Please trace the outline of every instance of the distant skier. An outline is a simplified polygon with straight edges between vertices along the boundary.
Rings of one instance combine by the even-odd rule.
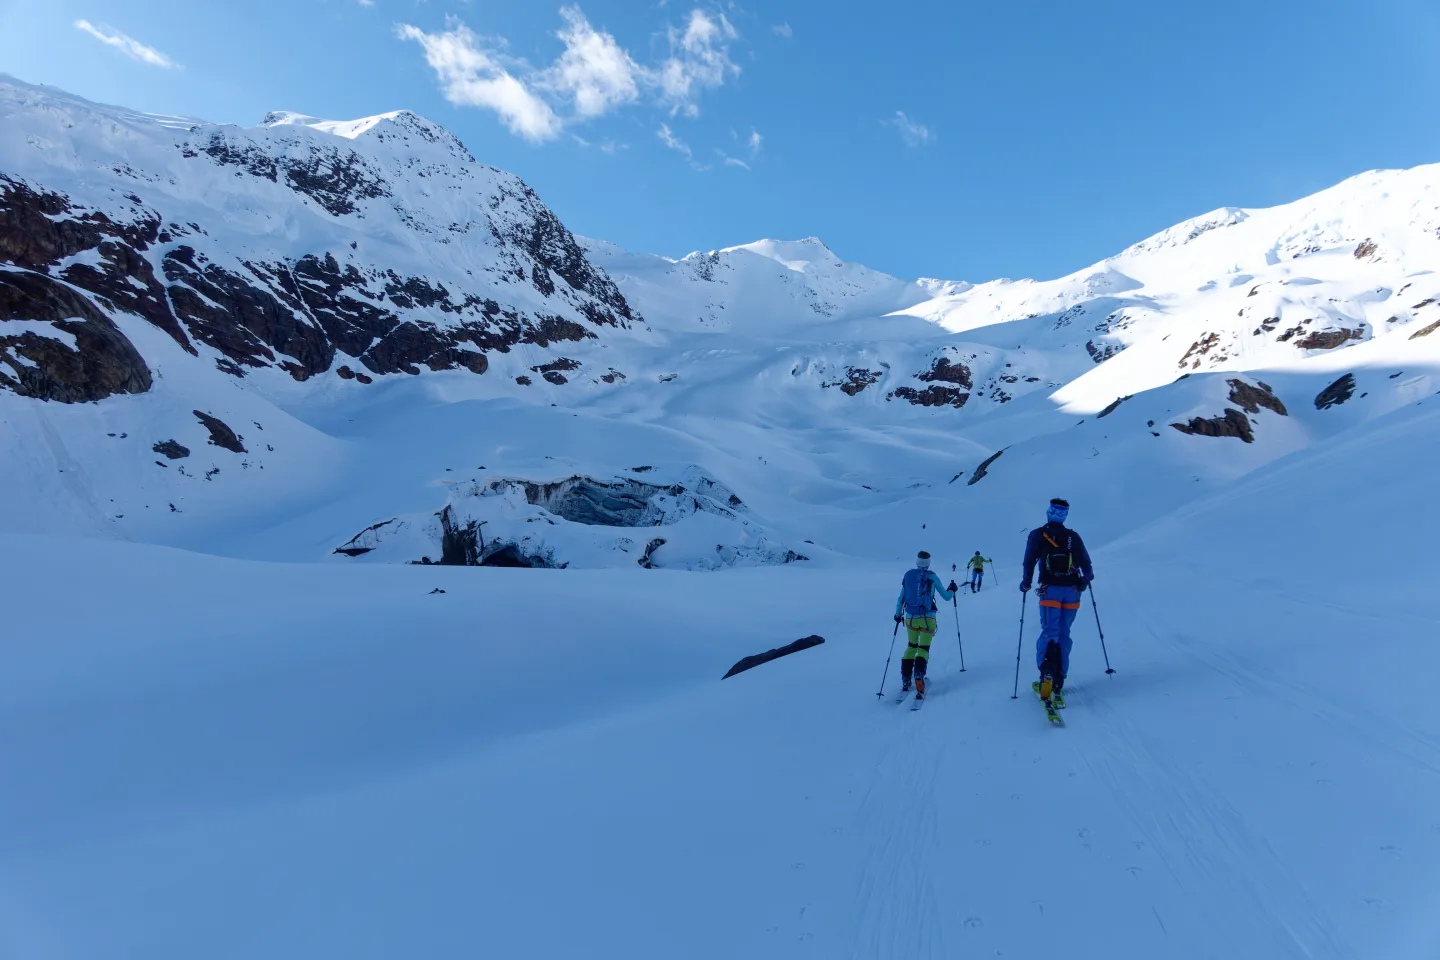
[[[1079,608],[1080,595],[1095,576],[1090,557],[1079,534],[1064,525],[1069,509],[1068,501],[1057,498],[1051,500],[1047,513],[1047,524],[1029,533],[1024,559],[1024,572],[1020,588],[1023,593],[1030,591],[1033,571],[1039,566],[1037,595],[1040,599],[1041,632],[1037,642],[1037,666],[1040,672],[1040,697],[1048,703],[1053,692],[1062,690],[1067,675],[1072,644],[1070,629]]]
[[[971,572],[970,585],[973,594],[981,589],[985,563],[993,563],[993,559],[982,557],[978,549],[969,562],[968,566]]]
[[[930,645],[937,628],[937,607],[934,596],[937,592],[944,601],[952,600],[959,589],[953,579],[947,587],[941,584],[939,576],[930,570],[931,556],[927,551],[919,551],[915,567],[904,574],[901,592],[896,604],[894,617],[897,623],[903,620],[907,627],[908,644],[901,663],[902,694],[910,690],[913,676],[917,701],[924,699],[927,662]]]

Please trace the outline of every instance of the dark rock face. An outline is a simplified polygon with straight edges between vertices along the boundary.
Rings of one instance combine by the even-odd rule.
[[[973,384],[972,373],[964,363],[953,363],[947,356],[935,359],[930,368],[915,375],[916,379],[933,385],[922,389],[905,386],[897,388],[888,395],[887,399],[899,398],[916,405],[930,407],[949,406],[959,409],[968,401]],[[953,384],[957,386],[944,386],[940,384]]]
[[[154,443],[152,450],[165,456],[171,460],[185,458],[190,455],[190,450],[173,439]]]
[[[1359,260],[1374,256],[1378,251],[1378,245],[1372,240],[1368,238],[1358,244],[1354,252],[1355,259]]]
[[[1408,339],[1412,340],[1427,336],[1440,329],[1440,319],[1423,328],[1410,335]]]
[[[1344,403],[1352,397],[1356,388],[1356,381],[1353,373],[1347,373],[1329,385],[1317,395],[1314,402],[1317,409],[1322,410]]]
[[[1287,408],[1274,394],[1270,387],[1262,382],[1251,384],[1239,379],[1231,379],[1227,382],[1231,388],[1229,395],[1230,401],[1240,406],[1245,413],[1256,414],[1262,408],[1268,409],[1282,416],[1288,416]]]
[[[443,565],[462,566],[478,566],[481,550],[478,541],[478,524],[474,519],[461,524],[454,523],[452,507],[448,505],[438,514],[442,527],[442,555],[439,563]]]
[[[579,368],[581,364],[574,360],[562,357],[554,361],[531,367],[532,372],[540,373],[544,379],[553,384],[562,385],[569,381],[562,372],[570,372]]]
[[[1125,349],[1125,345],[1117,343],[1098,344],[1091,340],[1086,342],[1086,349],[1096,364],[1100,364],[1117,355]]]
[[[852,397],[857,395],[869,386],[879,381],[884,376],[882,372],[852,366],[847,369],[846,373],[843,377],[821,383],[822,388],[832,388],[837,387],[845,394]]]
[[[527,185],[496,170],[485,207],[470,220],[442,227],[417,221],[402,209],[386,173],[359,151],[297,139],[274,146],[230,130],[197,131],[177,146],[190,164],[215,165],[286,187],[329,217],[357,222],[374,201],[393,202],[407,226],[441,244],[463,237],[490,247],[499,265],[477,270],[473,292],[324,250],[283,257],[218,248],[201,224],[169,222],[136,193],[102,213],[39,185],[0,174],[0,265],[54,276],[96,297],[85,317],[122,312],[145,318],[194,356],[200,343],[219,353],[218,368],[238,378],[257,368],[278,367],[300,381],[332,368],[338,352],[354,358],[372,374],[420,373],[422,369],[488,371],[487,351],[507,351],[517,344],[549,345],[596,338],[596,329],[642,322],[608,276],[589,262],[575,238]],[[24,362],[0,364],[0,369],[24,367],[33,372],[5,376],[0,386],[31,396],[75,402],[149,388],[148,374],[116,376],[117,338],[92,331],[78,343],[81,354],[97,348],[103,355],[68,362],[71,369],[56,375],[62,355],[27,336],[25,349],[47,354],[38,374]],[[459,183],[479,183],[479,167],[458,141],[416,117],[399,117],[400,135],[447,144],[455,161],[454,168],[405,168],[404,177],[446,176]],[[555,303],[550,310],[508,306],[499,297],[515,283],[527,283]],[[128,357],[122,366],[145,368]],[[93,385],[75,378],[100,377]],[[360,383],[371,378],[351,370]]]
[[[231,428],[218,418],[198,410],[192,411],[197,418],[210,432],[210,444],[238,453],[245,453],[246,449],[243,445],[242,440]]]
[[[994,463],[1003,453],[1004,449],[998,451],[982,462],[976,469],[971,477],[967,482],[967,485],[973,485],[985,477],[988,471],[988,467]]]
[[[897,388],[889,396],[902,399],[916,405],[929,407],[950,406],[957,408],[962,408],[969,399],[970,393],[952,387],[932,386],[919,390],[906,386]]]
[[[1097,414],[1097,419],[1105,418],[1119,408],[1122,403],[1132,397],[1128,395],[1116,399]]]
[[[1212,437],[1236,437],[1249,444],[1254,440],[1253,430],[1247,417],[1240,411],[1233,408],[1227,408],[1223,416],[1210,418],[1193,418],[1187,423],[1171,423],[1172,427],[1185,434]]]
[[[133,344],[90,301],[68,287],[39,272],[0,270],[0,385],[26,397],[70,403],[96,401],[115,394],[146,392],[151,386],[151,372]],[[48,324],[57,332],[53,338],[32,329],[11,333],[5,321],[29,321]]]
[[[203,144],[186,148],[187,156],[197,156],[196,149],[219,165],[237,167],[250,175],[288,186],[297,193],[308,197],[332,215],[339,216],[353,213],[359,200],[390,196],[384,179],[357,154],[338,151],[311,150],[305,157],[280,156],[274,157],[260,150],[256,145],[217,131]]]
[[[1364,327],[1359,328],[1344,328],[1333,330],[1315,331],[1295,340],[1294,344],[1297,348],[1309,350],[1315,349],[1322,350],[1334,349],[1352,340],[1364,340]]]
[[[780,647],[774,648],[763,653],[746,657],[736,663],[721,679],[726,679],[755,667],[791,654],[820,645],[825,642],[823,637],[816,635],[811,635]]]
[[[655,551],[667,542],[664,538],[653,538],[648,542],[641,558],[637,559],[637,564],[646,569],[654,569],[654,564],[652,557]]]

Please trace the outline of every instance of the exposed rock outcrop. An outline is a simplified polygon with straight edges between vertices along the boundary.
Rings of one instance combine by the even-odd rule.
[[[151,373],[143,358],[128,338],[89,300],[71,288],[43,274],[27,271],[0,270],[0,385],[26,397],[70,403],[97,401],[116,394],[143,393],[151,388]]]
[[[1317,395],[1314,402],[1317,409],[1322,410],[1344,403],[1352,397],[1356,388],[1356,381],[1353,373],[1347,373],[1329,385]]]
[[[985,477],[988,471],[988,467],[994,463],[1005,451],[1002,449],[989,457],[985,460],[977,467],[969,480],[967,481],[967,485],[973,485]]]
[[[165,456],[169,459],[181,459],[190,456],[190,450],[173,439],[170,439],[153,444],[152,451]]]
[[[1172,427],[1185,434],[1212,437],[1232,437],[1240,439],[1247,444],[1254,441],[1254,433],[1248,418],[1240,411],[1233,408],[1227,408],[1223,416],[1208,418],[1193,417],[1188,423],[1171,423]]]
[[[884,372],[851,366],[847,368],[846,373],[841,377],[820,383],[822,388],[838,388],[848,396],[855,396],[882,378]]]
[[[1282,416],[1288,416],[1287,409],[1266,383],[1256,381],[1255,385],[1239,379],[1231,379],[1227,382],[1231,388],[1229,395],[1230,401],[1240,406],[1245,413],[1256,414],[1262,408],[1268,409]]]
[[[218,418],[198,410],[193,410],[194,415],[210,432],[209,443],[236,453],[245,453],[246,451],[241,438],[226,424]]]
[[[780,647],[774,648],[763,653],[745,657],[732,666],[722,679],[727,679],[735,675],[788,655],[823,644],[825,639],[818,635],[811,635]]]

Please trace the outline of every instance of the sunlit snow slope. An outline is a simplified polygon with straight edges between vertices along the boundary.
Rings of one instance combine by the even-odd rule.
[[[474,957],[1247,958],[1426,960],[1440,955],[1440,732],[1425,695],[1436,669],[1432,487],[1440,384],[1440,167],[1368,173],[1283,208],[1219,211],[1180,225],[1066,279],[979,282],[897,279],[842,260],[818,240],[764,241],[672,260],[574,236],[522,181],[478,162],[442,128],[404,111],[348,122],[280,112],[247,130],[143,114],[0,78],[0,730],[0,958]],[[1081,612],[1064,729],[1051,729],[1030,692],[1037,611],[1015,589],[1024,537],[1052,496],[1067,496],[1096,561],[1110,678],[1091,607]],[[900,576],[919,548],[947,575],[977,549],[996,560],[985,589],[943,612],[931,670],[936,694],[918,714],[878,696]],[[813,633],[826,644],[721,682],[735,660]]]

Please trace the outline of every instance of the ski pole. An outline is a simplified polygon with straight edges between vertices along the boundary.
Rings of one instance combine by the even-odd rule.
[[[1018,699],[1018,679],[1020,668],[1020,664],[1021,652],[1023,644],[1025,611],[1029,594],[1022,592],[1022,614],[1020,620],[1020,634],[1017,643],[1017,653],[1015,677],[1014,689],[1012,692],[1012,699]]]
[[[898,619],[895,624],[895,628],[892,634],[892,643],[883,674],[879,692],[877,692],[877,698],[883,698],[884,688],[884,684],[888,676],[888,670],[893,654],[893,650],[898,633],[900,622]]]
[[[1103,632],[1098,615],[1098,607],[1092,585],[1087,588],[1091,594],[1092,606],[1096,621],[1102,649],[1107,668],[1105,672],[1108,675],[1112,675],[1116,672],[1110,665],[1106,648]]]
[[[961,672],[966,672],[963,654],[963,641],[961,638],[960,624],[958,618],[958,596],[959,592],[957,589],[956,593],[952,598],[952,604],[955,610],[955,614],[957,633],[957,641],[959,648],[961,663]]]

